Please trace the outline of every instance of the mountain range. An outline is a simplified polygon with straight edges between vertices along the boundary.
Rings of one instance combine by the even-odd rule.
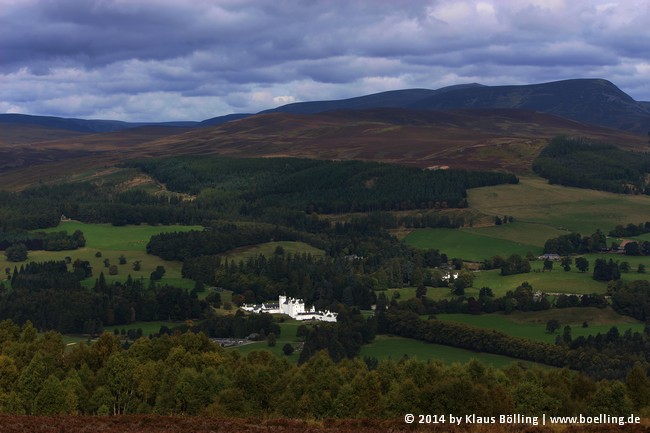
[[[256,114],[281,113],[304,114],[315,114],[338,110],[362,110],[376,108],[392,108],[436,110],[490,108],[502,108],[523,109],[551,114],[581,122],[634,132],[646,133],[650,128],[650,102],[635,100],[609,81],[601,79],[573,79],[553,82],[527,85],[487,86],[474,83],[444,87],[436,90],[426,89],[413,89],[395,90],[341,100],[312,101],[293,103],[263,111]],[[91,120],[45,116],[33,116],[21,114],[0,114],[0,124],[22,124],[37,125],[88,133],[110,132],[137,127],[155,125],[159,126],[198,127],[213,126],[256,115],[251,113],[234,113],[201,121],[149,122],[129,122],[110,120]]]
[[[409,89],[384,92],[349,99],[293,103],[255,114],[239,113],[193,122],[142,123],[105,120],[89,120],[15,114],[0,114],[0,173],[35,165],[71,160],[90,165],[114,163],[121,159],[184,154],[223,154],[241,156],[293,156],[334,159],[366,159],[425,166],[502,169],[518,172],[529,170],[531,161],[547,140],[557,135],[571,135],[609,142],[630,149],[647,151],[650,126],[650,102],[636,101],[609,81],[598,79],[574,79],[548,83],[514,86],[485,86],[473,83],[436,89]]]

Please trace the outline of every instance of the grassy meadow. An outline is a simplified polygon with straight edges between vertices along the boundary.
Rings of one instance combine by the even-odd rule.
[[[508,291],[515,289],[524,282],[528,282],[535,291],[540,290],[547,293],[586,294],[598,293],[605,294],[607,289],[607,282],[592,280],[594,261],[599,258],[610,259],[621,262],[626,261],[630,264],[631,270],[620,274],[623,281],[650,280],[650,257],[644,256],[636,257],[608,254],[589,254],[583,256],[590,261],[590,269],[584,273],[579,272],[573,264],[570,271],[565,272],[558,262],[554,263],[553,269],[549,271],[543,271],[543,262],[539,260],[531,262],[532,271],[528,273],[502,276],[499,269],[476,271],[473,287],[465,289],[465,296],[478,296],[480,287],[490,287],[496,297],[504,296]],[[455,298],[448,287],[427,287],[427,297],[436,300]],[[395,293],[399,293],[399,300],[405,300],[415,297],[415,287],[406,287],[399,289],[395,288],[384,291],[390,301]],[[646,265],[646,273],[637,273],[638,264]]]
[[[171,329],[172,328],[184,324],[184,322],[158,321],[154,321],[152,322],[135,322],[130,324],[124,325],[109,326],[104,328],[104,331],[107,332],[113,333],[116,329],[121,332],[122,328],[127,331],[131,329],[142,329],[143,336],[147,336],[157,334],[162,326],[165,326]]]
[[[181,277],[182,263],[177,261],[165,261],[158,257],[146,253],[146,245],[152,235],[164,232],[202,230],[201,226],[182,226],[178,225],[162,226],[151,226],[145,225],[116,227],[109,224],[88,224],[72,221],[60,223],[58,227],[38,231],[52,232],[63,231],[71,233],[78,229],[82,231],[86,240],[86,246],[77,250],[61,251],[29,251],[28,262],[35,262],[53,260],[63,260],[69,256],[73,261],[77,259],[89,261],[93,269],[93,276],[83,281],[85,285],[92,286],[102,271],[108,281],[124,281],[130,273],[133,279],[142,278],[149,280],[150,275],[158,265],[164,266],[166,272],[162,282],[186,288],[194,288],[194,282]],[[114,276],[108,275],[108,269],[104,264],[105,259],[109,259],[110,265],[118,265],[118,274]],[[20,266],[21,263],[7,262],[3,253],[0,257],[0,267],[4,269],[8,267]],[[137,260],[141,261],[141,271],[133,271],[133,263]],[[127,259],[127,264],[119,265],[119,258],[122,254]],[[97,252],[101,252],[101,257],[96,257]]]
[[[529,251],[535,254],[541,253],[545,240],[573,232],[588,235],[599,229],[606,234],[617,225],[637,224],[648,220],[650,216],[650,197],[641,195],[624,195],[548,184],[546,180],[536,177],[521,177],[520,183],[477,188],[468,190],[468,201],[471,208],[480,213],[502,218],[506,215],[514,217],[514,222],[497,226],[467,227],[458,230],[450,229],[420,229],[412,231],[404,240],[416,248],[437,248],[450,256],[472,261],[478,261],[498,254],[502,255],[517,254],[524,255]],[[638,240],[650,240],[650,234],[638,236]]]
[[[286,320],[280,323],[281,333],[277,338],[275,346],[271,347],[268,345],[266,340],[257,342],[250,343],[245,345],[227,348],[227,350],[235,350],[244,355],[257,350],[267,350],[278,356],[285,357],[290,363],[297,363],[300,355],[299,354],[298,348],[302,343],[296,336],[297,330],[300,325],[305,323],[295,320]],[[291,355],[287,356],[283,353],[282,348],[287,343],[292,344],[295,350]]]
[[[479,261],[498,254],[507,256],[513,254],[518,254],[524,256],[529,252],[536,254],[541,254],[542,248],[531,244],[490,236],[482,235],[478,230],[474,231],[438,228],[429,228],[414,230],[404,239],[406,243],[414,247],[423,249],[434,248],[446,253],[451,258],[461,258],[468,261]]]
[[[498,254],[505,257],[511,254],[525,255],[528,251],[539,256],[546,240],[574,231],[586,236],[599,229],[606,233],[618,225],[636,224],[650,220],[650,197],[617,194],[548,184],[546,180],[536,177],[520,177],[520,183],[516,185],[501,185],[468,190],[468,201],[471,208],[480,213],[500,217],[513,216],[514,222],[497,226],[467,227],[460,229],[416,229],[405,237],[405,242],[417,248],[436,248],[452,257],[462,258],[467,261],[479,261]],[[479,287],[490,287],[498,297],[527,280],[536,291],[584,294],[591,293],[605,293],[607,284],[592,280],[594,261],[599,258],[630,263],[631,271],[622,275],[622,280],[650,279],[650,257],[634,257],[611,254],[589,254],[584,256],[590,263],[590,269],[585,273],[578,272],[574,265],[569,272],[564,272],[559,263],[555,263],[552,271],[542,271],[543,265],[541,261],[531,261],[532,273],[501,276],[499,270],[477,272],[473,287],[465,291],[468,296],[477,296]],[[428,295],[436,300],[450,296],[447,289],[430,289]],[[636,273],[639,264],[645,265],[647,273]],[[650,234],[638,236],[638,240],[650,240]],[[409,293],[403,293],[400,299],[409,299]],[[621,240],[608,238],[609,243]]]
[[[543,272],[543,261],[537,260],[531,263],[531,273],[502,276],[499,269],[477,272],[473,287],[478,289],[482,287],[490,287],[496,296],[503,296],[508,290],[513,290],[524,282],[528,282],[535,290],[540,290],[544,292],[578,294],[605,293],[608,283],[593,280],[591,271],[581,273],[573,266],[571,270],[566,273],[556,261],[552,270]],[[593,260],[590,260],[590,270],[593,270]]]
[[[498,216],[508,215],[514,217],[516,221],[546,226],[543,230],[575,231],[587,236],[599,229],[606,233],[619,224],[646,222],[650,213],[650,197],[642,195],[624,195],[592,190],[552,185],[543,178],[532,177],[520,177],[520,183],[515,185],[502,185],[478,188],[468,190],[468,202],[470,207],[487,214]]]
[[[246,260],[251,257],[255,257],[259,255],[272,256],[278,247],[282,247],[285,254],[301,254],[305,253],[310,254],[313,256],[321,256],[326,255],[324,251],[302,242],[296,241],[278,241],[276,242],[271,242],[238,248],[221,255],[222,257],[226,257],[230,260],[234,260],[237,262],[241,260]]]
[[[69,256],[73,261],[77,259],[89,261],[93,269],[93,276],[81,283],[91,287],[101,271],[108,281],[124,281],[130,273],[133,279],[141,278],[147,280],[158,264],[164,266],[166,273],[161,282],[185,288],[194,288],[194,282],[181,277],[182,261],[166,261],[156,256],[146,253],[146,246],[151,236],[159,233],[181,231],[202,230],[202,226],[185,226],[177,225],[161,226],[135,225],[115,227],[109,224],[89,224],[73,221],[61,222],[58,227],[40,230],[44,232],[66,231],[70,233],[80,229],[86,238],[86,246],[77,250],[61,251],[29,251],[28,262],[35,262],[53,260],[63,260]],[[296,254],[309,253],[316,256],[323,255],[323,251],[302,242],[281,241],[283,242],[272,242],[239,248],[222,255],[232,260],[242,260],[259,255],[272,255],[277,247],[281,246],[286,253]],[[21,263],[8,262],[3,253],[0,257],[0,269],[13,268]],[[105,259],[109,259],[110,265],[118,266],[118,275],[110,276],[104,264]],[[133,263],[138,259],[141,263],[141,271],[133,271]],[[119,265],[119,258],[122,254],[127,260],[127,264]],[[3,271],[0,281],[6,277]],[[97,252],[101,252],[101,257],[96,257]]]
[[[516,362],[523,362],[527,364],[534,364],[505,356],[482,353],[441,345],[428,343],[412,339],[387,335],[378,335],[373,343],[361,347],[360,357],[374,357],[380,360],[386,360],[391,359],[396,361],[401,359],[405,356],[422,360],[436,360],[445,363],[466,362],[472,359],[477,359],[488,365],[499,367],[504,367]],[[241,346],[231,347],[226,349],[237,351],[244,355],[257,350],[267,350],[278,356],[285,357],[289,362],[296,363],[300,355],[297,350],[290,356],[283,355],[282,348],[287,342],[291,344],[297,349],[302,342],[296,337],[297,328],[304,323],[294,320],[286,320],[280,324],[281,334],[277,339],[275,347],[269,347],[266,341],[255,342]]]
[[[561,335],[565,325],[570,325],[572,337],[595,335],[599,333],[606,334],[612,326],[616,326],[621,334],[630,329],[634,332],[643,332],[644,324],[630,317],[619,315],[610,308],[601,309],[595,308],[567,308],[565,309],[554,309],[537,312],[514,312],[509,315],[498,313],[476,315],[462,314],[443,314],[437,315],[438,319],[458,322],[482,328],[493,329],[500,331],[514,337],[549,343],[554,343],[557,335]],[[547,321],[553,319],[558,320],[562,327],[556,334],[550,334],[545,332]],[[581,326],[586,320],[588,327]]]
[[[470,361],[472,359],[477,359],[485,364],[497,367],[504,367],[516,362],[522,362],[526,364],[533,365],[532,363],[519,360],[505,356],[478,352],[442,345],[428,343],[417,340],[402,337],[386,335],[378,335],[373,343],[362,346],[360,356],[363,357],[372,357],[382,360],[386,360],[390,359],[396,361],[401,359],[405,356],[411,358],[425,361],[430,360],[440,361],[444,363],[449,364],[457,362],[462,363]]]

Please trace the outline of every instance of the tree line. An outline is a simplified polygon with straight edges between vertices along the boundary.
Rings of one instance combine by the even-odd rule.
[[[646,181],[646,174],[650,172],[650,154],[624,151],[611,144],[589,142],[583,139],[566,137],[556,137],[543,149],[533,163],[533,171],[553,183],[569,186],[601,190],[618,193],[650,194],[650,187]]]
[[[427,320],[421,319],[411,311],[389,310],[378,315],[378,333],[387,333],[415,339],[430,343],[441,344],[480,352],[497,354],[558,367],[566,367],[583,372],[597,379],[623,379],[635,365],[639,365],[645,372],[650,366],[645,355],[650,347],[650,337],[646,334],[629,332],[622,339],[615,327],[605,336],[600,334],[588,338],[580,337],[575,340],[557,344],[544,343],[510,336],[502,332],[448,321],[432,319]]]
[[[564,256],[597,252],[607,249],[606,237],[604,233],[598,230],[589,236],[582,236],[578,233],[571,233],[547,240],[544,245],[544,254],[556,254]]]
[[[236,351],[225,350],[210,341],[206,335],[189,332],[152,338],[140,338],[128,347],[123,346],[117,336],[106,333],[89,345],[81,343],[66,349],[60,334],[52,332],[39,335],[30,323],[20,326],[6,320],[0,323],[0,363],[3,373],[0,383],[0,411],[4,413],[39,415],[74,414],[120,415],[138,413],[154,413],[158,415],[211,415],[220,417],[325,419],[330,418],[401,418],[406,413],[445,413],[491,416],[513,413],[536,415],[552,413],[558,415],[593,414],[627,415],[645,410],[650,404],[650,382],[642,366],[633,367],[623,380],[598,381],[578,372],[561,369],[542,369],[515,364],[502,370],[487,366],[477,361],[449,366],[436,362],[427,362],[404,358],[387,361],[352,359],[345,358],[336,364],[325,352],[319,352],[299,366],[265,351],[255,351],[245,356]]]
[[[56,330],[63,333],[96,333],[104,326],[129,324],[136,321],[181,320],[201,318],[208,310],[207,302],[198,300],[196,292],[167,285],[156,285],[149,281],[128,277],[125,282],[107,283],[103,273],[98,276],[94,287],[88,288],[81,285],[80,280],[87,278],[87,268],[80,261],[72,271],[68,271],[66,263],[61,260],[39,263],[33,262],[14,269],[11,279],[11,289],[3,290],[0,297],[0,316],[11,319],[20,324],[29,321],[41,331]]]
[[[77,230],[70,235],[65,231],[53,232],[49,233],[41,232],[32,233],[28,232],[0,232],[0,250],[5,250],[10,247],[17,244],[24,244],[27,250],[40,250],[51,251],[72,250],[84,247],[86,242],[82,231]]]
[[[197,194],[206,190],[210,190],[209,202],[226,201],[241,203],[240,213],[259,216],[268,208],[282,203],[289,208],[320,213],[365,212],[384,210],[427,209],[453,207],[466,207],[466,188],[518,182],[514,174],[444,170],[433,171],[381,163],[356,161],[326,161],[288,158],[238,159],[219,157],[187,157],[179,158],[164,158],[128,163],[167,185],[173,191]]]

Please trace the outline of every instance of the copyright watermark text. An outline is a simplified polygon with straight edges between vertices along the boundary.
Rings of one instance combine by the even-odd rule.
[[[494,416],[481,416],[473,414],[457,416],[452,414],[409,414],[404,415],[405,424],[451,424],[455,425],[468,424],[519,424],[534,425],[561,424],[615,424],[619,425],[634,424],[639,424],[641,421],[640,417],[633,414],[626,416],[613,416],[608,414],[567,416],[548,416],[546,413],[541,416],[532,416],[520,414],[513,414]]]

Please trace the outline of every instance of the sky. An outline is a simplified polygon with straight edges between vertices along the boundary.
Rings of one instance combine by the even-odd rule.
[[[0,0],[0,112],[133,121],[201,120],[230,113],[255,112],[293,102],[347,98],[389,90],[409,88],[435,89],[450,85],[475,82],[486,85],[530,84],[575,78],[605,78],[638,100],[650,100],[650,0],[435,0],[425,1],[385,0]]]

